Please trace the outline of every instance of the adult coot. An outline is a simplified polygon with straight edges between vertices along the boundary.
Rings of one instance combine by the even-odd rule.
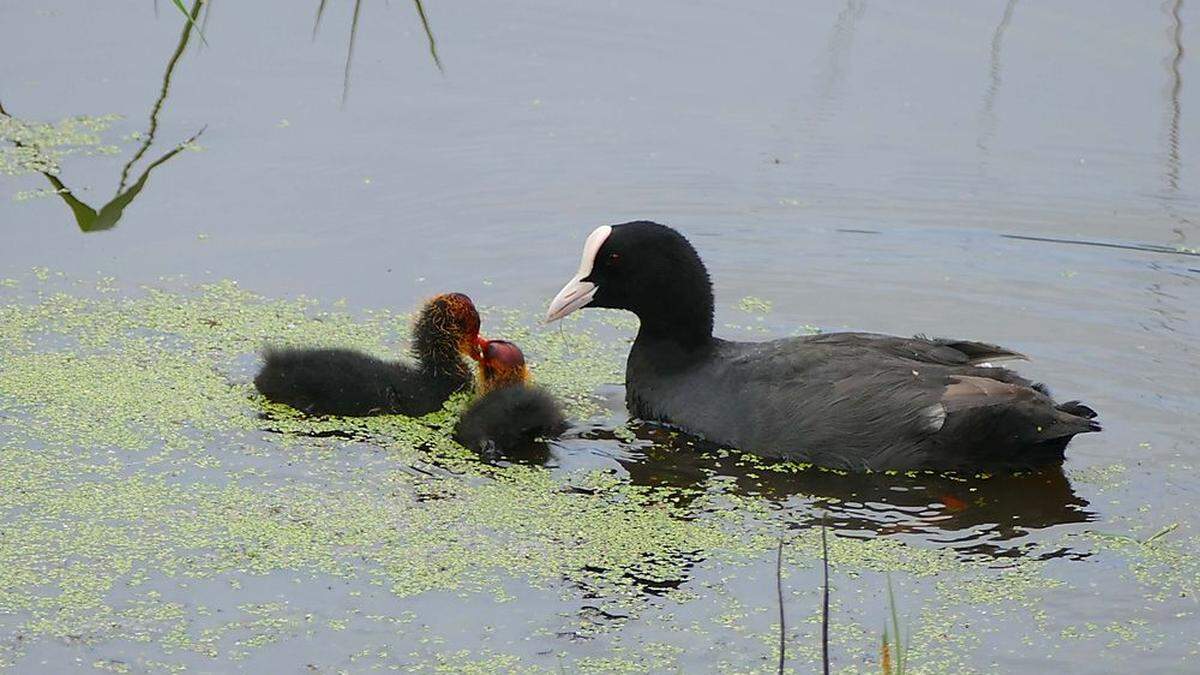
[[[708,273],[692,245],[677,231],[653,222],[641,221],[597,228],[586,240],[579,270],[551,302],[546,321],[555,321],[585,306],[625,309],[637,314],[641,324],[626,365],[626,403],[632,415],[670,424],[718,443],[765,455],[850,470],[1018,468],[1061,462],[1067,443],[1075,434],[1101,430],[1093,410],[1076,401],[1057,404],[1045,389],[1008,370],[979,364],[1022,355],[994,345],[972,341],[899,337],[866,333],[835,333],[754,343],[724,341],[713,337],[713,296]]]
[[[527,448],[538,439],[556,436],[564,431],[567,426],[560,407],[547,392],[530,384],[527,366],[522,352],[514,343],[500,340],[491,340],[484,345],[478,366],[479,374],[477,389],[480,395],[463,413],[454,431],[455,441],[490,458],[501,453],[509,453]]]
[[[472,371],[461,357],[465,355],[478,360],[484,340],[479,336],[480,320],[476,309],[469,297],[458,292],[435,296],[423,306],[414,323],[412,349],[416,364],[385,361],[361,352],[347,349],[267,349],[264,355],[265,363],[254,381],[258,390],[270,400],[288,405],[309,414],[360,416],[383,414],[423,415],[439,409],[453,392],[472,386]]]

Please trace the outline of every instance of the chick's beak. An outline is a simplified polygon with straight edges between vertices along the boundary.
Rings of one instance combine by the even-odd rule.
[[[482,362],[484,350],[487,346],[488,340],[481,336],[477,335],[471,344],[468,354],[470,358],[478,362]]]

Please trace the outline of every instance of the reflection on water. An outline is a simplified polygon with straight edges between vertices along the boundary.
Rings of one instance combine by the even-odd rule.
[[[1019,540],[1033,531],[1064,524],[1090,522],[1096,518],[1087,501],[1075,494],[1060,465],[1026,473],[976,477],[931,473],[896,474],[884,473],[852,474],[816,469],[772,468],[771,463],[722,452],[717,448],[657,425],[638,423],[630,424],[639,448],[629,457],[617,459],[635,484],[701,491],[718,486],[744,496],[767,499],[790,511],[794,528],[826,524],[847,536],[915,535],[936,544],[949,546],[966,556],[1010,557],[1023,555],[1030,544]],[[586,433],[585,438],[615,440],[610,430],[596,429]],[[1046,558],[1073,554],[1061,550],[1040,555]]]
[[[915,635],[969,622],[981,646],[949,645],[966,665],[1016,671],[1034,654],[1070,661],[1110,638],[1058,639],[1085,621],[1125,628],[1132,617],[1171,637],[1196,621],[1157,622],[1155,615],[1188,607],[1147,602],[1119,559],[1071,535],[1183,523],[1163,544],[1194,536],[1195,396],[1195,295],[1200,251],[1178,250],[1169,230],[1196,219],[1195,157],[1183,152],[1193,91],[1182,87],[1184,2],[1068,11],[1014,0],[943,8],[849,0],[748,10],[738,3],[594,4],[584,13],[547,4],[514,20],[511,8],[489,3],[399,6],[400,18],[423,23],[414,54],[397,54],[395,26],[370,36],[380,3],[265,3],[187,4],[216,37],[184,84],[170,81],[184,46],[167,62],[144,63],[138,34],[200,48],[169,4],[157,25],[145,5],[123,16],[72,0],[60,16],[0,23],[7,65],[3,96],[14,115],[57,115],[63,88],[102,111],[123,111],[145,133],[102,169],[119,185],[114,200],[84,192],[81,171],[24,180],[54,184],[84,230],[112,227],[134,197],[139,207],[115,231],[80,248],[72,228],[46,228],[64,215],[55,200],[0,204],[0,223],[16,223],[0,252],[0,269],[48,265],[74,275],[101,269],[133,287],[165,274],[212,274],[273,295],[313,294],[353,308],[407,309],[433,288],[457,287],[498,308],[541,304],[593,223],[657,216],[697,233],[719,279],[720,321],[749,324],[733,303],[748,295],[774,301],[773,311],[756,317],[753,335],[781,336],[804,324],[899,333],[922,330],[995,340],[1038,356],[1029,374],[1096,403],[1113,425],[1073,447],[1068,468],[987,479],[793,472],[692,445],[660,429],[589,417],[569,436],[507,458],[515,476],[547,477],[547,491],[590,506],[642,493],[687,501],[678,519],[724,523],[714,503],[762,520],[764,539],[791,525],[796,539],[827,518],[839,544],[859,537],[882,549],[907,546],[984,569],[1045,557],[1093,555],[1086,564],[1031,565],[1062,585],[1036,588],[1047,643],[1025,649],[988,604],[992,625],[976,624],[976,607],[930,619],[922,602],[938,602],[963,576],[918,577],[910,588]],[[516,602],[495,603],[511,644],[580,654],[557,612],[590,624],[623,624],[611,642],[672,644],[698,621],[719,651],[753,631],[753,649],[728,656],[734,666],[753,662],[771,628],[756,607],[775,608],[774,580],[760,560],[734,560],[691,535],[651,550],[671,560],[569,559],[570,580],[545,585],[568,601],[548,608],[518,582]],[[335,484],[378,491],[358,500],[381,522],[455,511],[444,485],[490,486],[490,467],[428,453],[389,453],[372,443],[296,443],[266,435],[261,456],[214,442],[200,460],[219,459],[237,484],[294,486],[324,498]],[[283,571],[209,603],[229,615],[252,591],[318,617],[272,653],[274,669],[307,663],[292,653],[298,641],[349,654],[375,637],[374,627],[309,628],[340,617],[323,598],[300,597]],[[448,649],[487,647],[491,620],[446,604],[446,595],[398,600],[366,589],[345,605],[357,614],[369,602],[453,626],[417,636]],[[699,598],[674,623],[613,607],[575,568],[626,576],[648,595],[676,587]],[[188,194],[193,164],[159,170],[194,127],[170,126],[186,97],[188,115],[224,140],[203,157],[204,194]],[[578,547],[575,530],[512,525],[504,542],[532,560]],[[874,627],[873,579],[846,579],[844,617]],[[458,528],[429,528],[452,551],[461,544],[439,534],[512,522],[510,515],[465,509]],[[430,22],[455,41],[451,82],[433,73],[441,64]],[[1122,637],[1119,650],[1139,660],[1182,656],[1180,647],[1148,651]],[[623,486],[610,495],[577,478],[595,470]],[[200,224],[172,217],[183,201],[214,214]],[[112,62],[137,65],[118,87],[102,82]],[[421,507],[402,513],[391,488],[407,484]],[[355,67],[354,109],[338,111],[336,76],[346,92]],[[304,550],[304,529],[271,510],[262,522],[280,522]],[[25,664],[44,654],[64,662],[73,654],[45,639]],[[184,184],[142,197],[149,173]],[[235,334],[232,324],[197,323],[188,335]],[[81,46],[39,62],[39,46],[56,41]],[[764,168],[759,158],[789,151],[805,160]],[[1125,465],[1121,480],[1102,483],[1087,471]],[[167,579],[164,598],[205,596]],[[796,568],[794,589],[814,587],[811,569]],[[413,649],[390,628],[382,641]],[[745,619],[710,625],[705,613]],[[621,417],[623,395],[602,407]],[[200,670],[230,663],[198,661]]]
[[[437,53],[436,42],[425,11],[420,0],[413,0],[416,10],[418,14],[428,41],[428,47],[431,57],[439,71],[444,71],[440,58]]]
[[[603,465],[620,465],[634,485],[679,490],[672,499],[678,505],[692,504],[699,495],[714,492],[765,501],[786,512],[791,528],[827,525],[843,536],[860,538],[909,535],[939,546],[948,546],[964,557],[1006,558],[1030,555],[1040,558],[1079,557],[1080,553],[1068,549],[1043,550],[1026,537],[1033,532],[1060,525],[1096,521],[1088,501],[1076,494],[1060,465],[1022,473],[972,476],[938,473],[847,473],[780,463],[730,451],[660,425],[621,418],[594,420],[552,442],[539,441],[522,448],[507,448],[500,458],[482,461],[502,466],[511,464],[571,471],[578,469],[581,456],[599,456]],[[462,471],[461,466],[444,465],[436,451],[427,456],[424,468],[413,465],[406,468],[431,478],[444,478]],[[350,429],[302,431],[313,438],[335,437],[373,443],[371,435]],[[278,431],[270,415],[262,415],[264,431]],[[683,579],[660,580],[675,588]],[[685,561],[689,565],[703,558],[698,555]],[[653,590],[646,580],[635,579],[639,584]],[[569,491],[591,492],[570,486]]]
[[[980,128],[977,146],[982,155],[981,164],[985,170],[992,139],[995,133],[997,123],[994,110],[996,98],[1002,82],[1001,69],[1002,65],[1001,52],[1004,35],[1011,21],[1018,0],[1008,0],[1003,14],[994,32],[991,44],[989,70],[989,83],[983,97],[980,116]]]
[[[81,231],[86,232],[104,231],[112,228],[119,222],[125,210],[142,191],[154,169],[167,162],[196,141],[203,132],[203,128],[144,167],[133,183],[129,184],[130,173],[135,163],[142,159],[155,140],[159,123],[159,117],[168,95],[174,71],[187,47],[194,24],[204,6],[203,0],[195,0],[186,19],[177,45],[168,62],[159,95],[151,110],[148,130],[142,143],[122,169],[116,195],[97,210],[83,201],[56,175],[46,171],[39,171],[51,183],[55,192],[70,209]],[[0,114],[17,119],[8,112],[0,101]],[[24,147],[22,143],[13,140],[18,147]]]
[[[355,0],[353,8],[347,51],[343,75],[342,103],[344,105],[348,97],[352,63],[362,5],[362,0]],[[440,72],[445,72],[437,50],[436,41],[421,0],[413,0],[414,5],[427,40],[429,53],[434,64]],[[327,0],[319,0],[313,26],[312,36],[315,41],[326,7]]]
[[[119,185],[119,190],[123,190],[127,182],[129,171],[133,164],[140,160],[155,140],[159,123],[159,116],[168,95],[174,71],[186,48],[193,30],[197,16],[204,6],[203,0],[196,0],[184,26],[177,46],[169,60],[163,78],[159,95],[150,111],[148,131],[142,144],[123,169]]]
[[[826,48],[827,58],[817,95],[819,110],[822,115],[829,114],[829,108],[845,78],[845,73],[853,48],[856,28],[866,9],[866,0],[848,0],[837,16]]]
[[[1180,68],[1184,53],[1182,42],[1182,22],[1180,14],[1183,0],[1174,0],[1170,12],[1172,23],[1170,34],[1171,41],[1174,51],[1169,60],[1170,84],[1168,89],[1169,105],[1167,141],[1167,166],[1165,172],[1168,190],[1172,192],[1178,191],[1180,174],[1180,125],[1181,111],[1180,94],[1182,87],[1182,81]]]
[[[824,58],[815,82],[810,111],[799,127],[804,136],[800,140],[800,147],[823,140],[824,128],[837,111],[838,98],[842,95],[853,49],[856,30],[867,6],[866,0],[847,0],[835,17],[822,53]],[[813,166],[820,162],[820,153],[810,152],[803,156],[798,152],[793,152],[791,156]]]
[[[1177,211],[1172,201],[1179,191],[1181,168],[1180,144],[1181,140],[1180,128],[1182,109],[1180,97],[1182,88],[1181,66],[1184,55],[1181,12],[1184,0],[1174,0],[1170,6],[1169,14],[1171,23],[1168,33],[1172,52],[1167,61],[1169,76],[1167,111],[1167,123],[1164,179],[1166,183],[1164,207],[1168,214],[1178,225],[1173,229],[1181,244],[1187,241],[1187,235],[1182,226],[1192,222]]]

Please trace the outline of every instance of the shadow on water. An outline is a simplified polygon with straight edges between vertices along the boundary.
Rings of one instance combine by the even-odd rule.
[[[703,491],[719,485],[739,495],[767,500],[790,513],[794,527],[815,527],[825,522],[844,536],[918,535],[931,542],[952,547],[962,555],[995,558],[1026,556],[1029,542],[1017,541],[1036,530],[1065,524],[1091,522],[1097,518],[1086,500],[1076,495],[1061,467],[1048,467],[1037,471],[981,477],[930,473],[897,474],[881,473],[856,474],[776,464],[731,453],[657,425],[629,424],[637,440],[637,451],[629,458],[617,458],[635,484]],[[614,439],[610,431],[595,429],[584,434],[588,439]],[[1056,550],[1040,557],[1073,556],[1072,551]]]
[[[129,182],[131,170],[136,163],[143,158],[154,142],[157,134],[160,114],[168,96],[174,71],[186,49],[196,21],[205,4],[202,0],[195,0],[185,22],[178,43],[167,64],[159,94],[151,110],[148,129],[142,144],[122,169],[119,184],[115,196],[97,210],[81,200],[74,193],[57,175],[44,171],[40,172],[52,185],[56,193],[70,209],[81,231],[92,232],[112,229],[120,220],[129,204],[140,194],[154,170],[174,157],[198,139],[203,132],[203,128],[184,141],[146,165],[133,182]],[[0,102],[0,115],[16,119]],[[21,142],[13,141],[19,147],[25,147]]]
[[[362,0],[355,0],[351,22],[343,79],[342,104],[344,105],[348,97],[349,91],[350,76],[357,33],[361,12]],[[434,64],[440,72],[444,73],[444,68],[437,51],[436,41],[421,0],[412,0],[422,25],[427,40],[429,53]],[[315,41],[326,8],[327,0],[319,0],[314,21],[312,36]]]

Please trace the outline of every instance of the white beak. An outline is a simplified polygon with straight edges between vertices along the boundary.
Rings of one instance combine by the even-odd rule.
[[[612,232],[612,226],[601,226],[592,232],[586,239],[579,269],[576,274],[559,292],[550,303],[545,320],[548,323],[558,320],[589,304],[599,289],[594,282],[584,281],[592,272],[597,253]]]
[[[560,319],[589,304],[599,288],[592,282],[584,281],[578,274],[568,282],[553,299],[548,309],[545,321],[549,323]]]

